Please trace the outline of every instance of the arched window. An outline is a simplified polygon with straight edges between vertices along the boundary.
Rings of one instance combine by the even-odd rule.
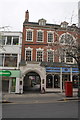
[[[74,41],[74,37],[70,34],[69,33],[65,33],[61,35],[59,41],[61,42],[59,43],[66,44],[72,44],[76,41]]]

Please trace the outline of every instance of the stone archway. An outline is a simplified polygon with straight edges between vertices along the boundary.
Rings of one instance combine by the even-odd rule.
[[[36,92],[40,91],[41,87],[41,79],[40,75],[36,72],[35,71],[31,71],[26,74],[25,75],[23,81],[23,91],[25,92],[29,91]]]
[[[19,85],[21,87],[22,91],[23,94],[23,88],[24,82],[23,84],[24,80],[25,75],[26,75],[31,72],[34,72],[40,76],[40,83],[41,81],[40,86],[41,84],[40,89],[42,92],[43,88],[44,88],[46,92],[46,72],[45,68],[41,66],[38,64],[26,64],[26,66],[22,66],[20,67],[21,73],[21,77],[20,81],[22,81],[22,85],[21,86]]]

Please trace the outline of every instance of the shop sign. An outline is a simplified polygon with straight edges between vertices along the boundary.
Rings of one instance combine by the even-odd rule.
[[[46,72],[60,72],[60,68],[58,67],[46,67]]]
[[[70,68],[62,68],[62,72],[68,73],[69,71],[70,73]]]
[[[2,71],[0,71],[0,76],[10,76],[11,74],[11,72],[6,70]]]
[[[77,73],[79,72],[78,68],[72,68],[72,72]]]

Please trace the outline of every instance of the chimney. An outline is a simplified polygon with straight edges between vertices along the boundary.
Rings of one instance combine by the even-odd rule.
[[[28,22],[29,22],[29,14],[28,9],[25,13],[25,21]]]

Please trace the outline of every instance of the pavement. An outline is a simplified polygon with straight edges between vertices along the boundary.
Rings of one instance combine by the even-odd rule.
[[[3,93],[2,96],[2,100],[0,100],[0,103],[5,103],[20,104],[27,104],[42,103],[47,103],[60,102],[64,102],[76,100],[76,101],[80,101],[80,98],[78,98],[77,93],[78,92],[73,92],[73,96],[71,97],[68,96],[68,97],[65,96],[65,92],[59,93],[61,92],[48,92],[44,94],[38,93],[32,93],[26,92],[28,93],[21,94],[7,93]]]

